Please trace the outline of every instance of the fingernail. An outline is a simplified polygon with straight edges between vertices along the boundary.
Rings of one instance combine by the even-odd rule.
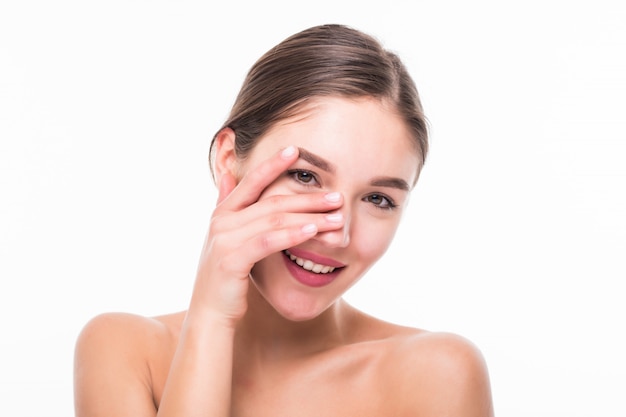
[[[286,159],[287,159],[294,155],[296,151],[296,149],[294,146],[290,146],[286,148],[281,152],[281,156]]]
[[[304,226],[301,229],[303,233],[308,234],[314,234],[317,232],[317,228],[316,224],[308,224]]]
[[[325,195],[325,199],[330,202],[336,202],[340,201],[341,197],[341,194],[338,192],[332,192]]]
[[[334,213],[326,216],[325,218],[328,222],[337,223],[342,221],[343,219],[343,215],[340,213]]]

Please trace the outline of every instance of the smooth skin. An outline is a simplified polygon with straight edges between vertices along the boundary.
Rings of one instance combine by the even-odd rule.
[[[353,308],[340,297],[385,253],[399,224],[420,166],[408,132],[399,117],[381,101],[372,99],[352,100],[329,97],[313,101],[297,116],[277,124],[258,143],[245,161],[234,154],[234,132],[225,128],[217,137],[216,170],[219,194],[201,257],[188,311],[151,318],[115,313],[101,314],[86,325],[77,341],[75,364],[75,400],[77,417],[262,416],[423,416],[488,417],[493,415],[488,375],[481,353],[467,340],[454,334],[434,333],[383,322]],[[319,288],[301,284],[289,273],[282,251],[287,249],[319,259],[331,259],[344,265],[332,282]]]

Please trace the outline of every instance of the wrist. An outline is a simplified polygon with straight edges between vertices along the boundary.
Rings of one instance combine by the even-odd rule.
[[[191,330],[198,331],[204,330],[234,332],[239,320],[220,312],[209,309],[194,309],[190,308],[187,312],[182,326]]]

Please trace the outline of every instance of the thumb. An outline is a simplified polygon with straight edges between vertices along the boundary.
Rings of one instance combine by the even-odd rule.
[[[217,204],[220,204],[233,190],[236,187],[237,183],[236,179],[233,175],[227,172],[222,175],[219,185],[218,190],[218,199]]]

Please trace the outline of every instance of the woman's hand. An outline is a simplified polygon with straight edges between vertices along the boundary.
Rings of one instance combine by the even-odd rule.
[[[343,203],[340,195],[336,193],[310,193],[291,195],[275,195],[259,200],[263,192],[299,158],[296,147],[288,147],[249,171],[238,184],[232,174],[226,173],[220,179],[218,204],[213,213],[210,226],[201,255],[193,294],[188,316],[209,314],[233,327],[246,311],[247,305],[246,298],[249,282],[249,274],[254,264],[269,255],[299,244],[311,238],[320,232],[341,228],[344,222],[326,218],[327,213],[340,207]]]

